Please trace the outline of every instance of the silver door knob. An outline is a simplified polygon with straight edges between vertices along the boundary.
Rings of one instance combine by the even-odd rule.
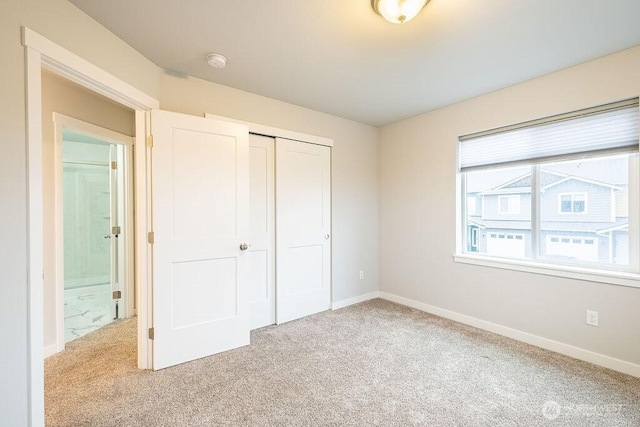
[[[327,234],[324,236],[325,240],[328,240],[330,236],[331,235]]]
[[[111,235],[104,235],[104,237],[103,235],[104,239],[110,239],[111,237]]]
[[[239,245],[241,246],[239,247],[241,251],[245,251],[251,246],[245,243],[243,243]]]

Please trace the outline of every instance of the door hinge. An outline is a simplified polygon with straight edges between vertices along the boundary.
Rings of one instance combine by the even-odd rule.
[[[148,336],[150,340],[154,340],[154,328],[152,327],[153,328],[149,328],[148,332]]]
[[[153,137],[152,135],[148,135],[146,139],[146,146],[149,148],[153,148]]]
[[[148,243],[150,244],[154,244],[155,236],[154,237],[154,232],[149,232],[148,235]]]
[[[111,169],[116,170],[117,168],[117,162],[113,161],[111,163]]]
[[[114,299],[120,299],[121,297],[121,292],[120,290],[116,290],[115,292],[114,290],[112,294],[113,298]]]
[[[117,235],[121,234],[121,227],[119,226],[113,226],[112,229],[112,233],[113,235]]]

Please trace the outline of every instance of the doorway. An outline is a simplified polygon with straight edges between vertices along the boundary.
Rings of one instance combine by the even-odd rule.
[[[63,154],[63,191],[64,279],[64,315],[65,343],[98,329],[118,317],[112,308],[110,293],[117,287],[114,278],[112,256],[117,260],[117,248],[112,248],[111,239],[110,224],[113,213],[111,188],[110,157],[111,145],[105,144],[71,141],[65,131]]]
[[[133,228],[129,162],[132,138],[109,130],[56,113],[54,119],[57,130],[56,139],[57,156],[56,187],[56,237],[59,242],[57,246],[57,294],[61,296],[57,306],[58,338],[58,348],[75,339],[119,319],[134,316],[134,301],[129,301],[135,294],[133,276],[130,271],[133,264],[132,243]]]
[[[45,198],[45,236],[50,236],[55,241],[45,259],[53,259],[53,265],[48,269],[54,272],[53,280],[45,278],[45,284],[54,289],[55,302],[45,299],[45,314],[54,310],[55,326],[55,350],[46,351],[45,357],[64,350],[66,344],[115,320],[135,315],[133,199],[131,158],[134,138],[54,111],[52,115],[53,131],[53,152],[50,161],[54,166],[45,182],[52,178],[53,184],[46,183],[53,191],[53,206]],[[78,89],[70,86],[59,93],[48,89],[46,98],[50,104],[52,95],[74,95],[85,102],[86,110],[95,109],[103,101],[92,95],[82,96]],[[79,111],[77,105],[59,104],[64,109]],[[45,343],[52,338],[50,333],[45,335]],[[52,213],[53,221],[46,219]],[[56,87],[51,79],[50,87]],[[103,117],[108,109],[103,108]]]
[[[27,146],[28,224],[29,232],[27,257],[29,265],[28,274],[29,297],[28,306],[28,348],[29,358],[28,363],[30,423],[34,425],[44,425],[44,387],[43,344],[44,333],[43,316],[44,279],[43,192],[43,161],[42,72],[47,70],[108,98],[135,111],[135,152],[131,164],[135,163],[135,174],[132,178],[135,194],[135,240],[136,263],[134,268],[137,287],[137,332],[138,367],[144,369],[151,365],[150,340],[147,333],[151,320],[149,310],[149,245],[145,244],[150,220],[148,209],[149,195],[148,169],[147,164],[149,150],[145,140],[148,133],[150,110],[159,107],[159,102],[141,91],[26,27],[22,27],[22,43],[25,48],[25,63],[27,93],[26,106],[27,127],[26,132]]]

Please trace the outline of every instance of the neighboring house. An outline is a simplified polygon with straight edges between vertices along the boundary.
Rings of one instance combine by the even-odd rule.
[[[540,235],[540,257],[612,264],[628,264],[628,189],[626,185],[618,185],[542,169],[540,173],[541,202]],[[467,251],[514,258],[531,257],[531,172],[487,190],[467,193]]]

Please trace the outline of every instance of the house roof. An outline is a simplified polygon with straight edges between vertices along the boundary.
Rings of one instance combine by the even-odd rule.
[[[568,181],[574,180],[594,185],[610,188],[619,191],[623,188],[619,186],[604,182],[588,178],[560,173],[544,169],[540,170],[541,191],[543,192],[552,187]],[[480,192],[479,195],[510,194],[531,193],[531,172],[527,173],[500,185],[488,191]]]
[[[559,179],[569,176],[573,176],[617,186],[625,186],[628,181],[628,169],[629,163],[627,154],[608,157],[605,164],[600,158],[558,163],[553,163],[553,171],[543,167],[548,174],[541,177],[543,186],[548,185],[552,181],[546,182],[545,179],[553,180],[554,173],[558,174]],[[530,167],[520,167],[513,168],[501,168],[484,171],[471,172],[467,173],[466,187],[468,193],[484,193],[501,187],[516,186],[530,186]],[[520,184],[516,182],[523,180]]]
[[[572,176],[568,176],[564,178],[551,183],[545,186],[541,186],[541,191],[545,191],[549,188],[571,180],[575,180],[599,186],[606,187],[610,188],[616,191],[619,191],[623,189],[619,186],[614,185],[599,181],[578,177]]]
[[[605,235],[607,233],[615,231],[628,231],[629,226],[628,222],[623,224],[618,224],[607,228],[596,231],[597,234]]]
[[[542,221],[539,228],[543,231],[590,232],[602,234],[610,231],[623,230],[628,227],[628,217],[618,217],[615,222],[592,222],[560,221]],[[489,230],[493,229],[498,230],[507,230],[511,229],[518,230],[531,230],[531,222],[518,220],[483,220],[479,217],[471,217],[468,222],[481,228]]]

